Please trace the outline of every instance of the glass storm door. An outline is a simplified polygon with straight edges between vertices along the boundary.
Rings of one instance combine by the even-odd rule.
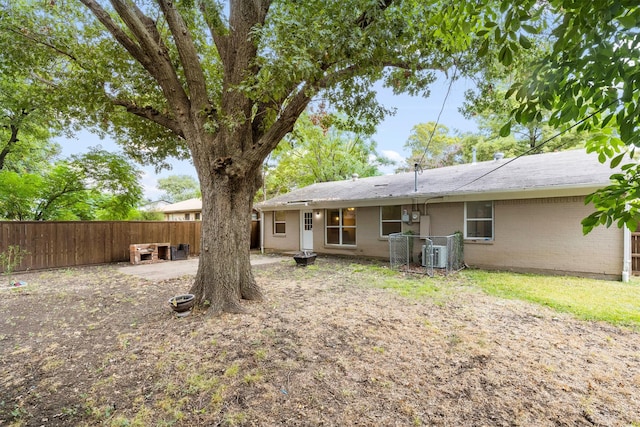
[[[301,212],[301,250],[313,250],[313,212],[310,210],[306,210]]]

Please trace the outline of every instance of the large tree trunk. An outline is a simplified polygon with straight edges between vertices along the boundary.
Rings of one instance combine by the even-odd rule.
[[[240,299],[253,300],[262,300],[262,293],[253,276],[250,263],[250,231],[252,204],[259,180],[256,176],[252,178],[243,177],[233,178],[216,172],[207,174],[200,174],[203,199],[201,249],[198,272],[190,292],[196,295],[197,304],[214,315],[224,312],[236,313],[244,311],[240,303]]]

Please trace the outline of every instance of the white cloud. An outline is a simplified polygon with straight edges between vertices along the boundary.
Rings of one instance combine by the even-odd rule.
[[[393,150],[381,150],[381,155],[395,162],[402,163],[405,159],[403,155]]]
[[[395,169],[402,164],[403,164],[405,159],[403,155],[393,150],[380,150],[380,155],[394,162],[394,164],[383,166],[379,166],[380,172],[386,175],[393,174],[395,173]]]
[[[152,201],[156,201],[160,196],[163,192],[157,188],[157,177],[154,173],[150,173],[150,172],[143,169],[143,172],[141,182],[143,189],[144,197]]]

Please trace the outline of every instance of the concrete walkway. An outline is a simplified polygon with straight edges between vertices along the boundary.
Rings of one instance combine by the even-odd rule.
[[[118,272],[139,277],[149,280],[162,280],[171,279],[188,275],[196,275],[199,262],[199,257],[192,257],[187,260],[171,261],[163,261],[151,264],[130,265],[118,268]],[[284,260],[292,260],[292,258],[278,255],[269,255],[251,254],[251,264],[256,265],[280,262]]]

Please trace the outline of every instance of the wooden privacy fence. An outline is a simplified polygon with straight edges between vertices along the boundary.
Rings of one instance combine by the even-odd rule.
[[[46,222],[28,221],[26,222],[0,222],[0,253],[4,252],[9,246],[16,245],[29,252],[15,271],[32,270],[129,261],[129,245],[139,243],[170,242],[171,246],[186,243],[190,245],[190,254],[199,255],[200,249],[201,221],[58,221]]]
[[[631,232],[631,267],[633,275],[640,275],[640,232]]]

